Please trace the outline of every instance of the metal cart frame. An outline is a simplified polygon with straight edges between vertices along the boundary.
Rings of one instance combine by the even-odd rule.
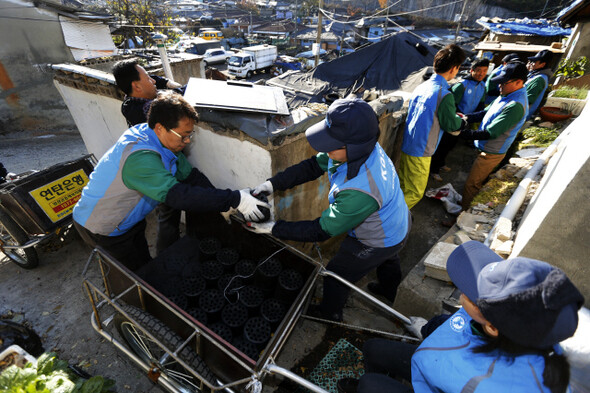
[[[308,265],[310,276],[271,340],[256,362],[226,342],[209,329],[162,295],[156,290],[99,248],[93,251],[83,272],[84,279],[83,284],[92,306],[91,324],[95,330],[118,348],[147,373],[148,377],[171,392],[191,392],[204,390],[217,391],[242,391],[249,389],[256,392],[260,391],[263,378],[270,374],[280,375],[316,393],[327,393],[325,390],[288,370],[276,364],[275,360],[310,300],[310,295],[316,284],[319,276],[329,276],[338,280],[408,325],[409,319],[337,275],[324,269],[322,265],[295,249],[270,237],[253,235],[285,248]],[[149,364],[113,334],[113,321],[117,318],[124,318],[134,325],[142,334],[162,351],[159,358],[150,358]],[[129,313],[129,304],[150,313],[182,338],[175,347],[168,347]],[[235,376],[225,375],[216,379],[213,383],[193,368],[179,355],[188,347],[204,360],[212,359],[219,369],[237,371]],[[182,380],[194,378],[199,382],[190,382],[190,388],[180,386],[178,372],[169,372],[165,367],[173,362],[185,370]],[[89,272],[93,265],[95,270],[93,278]],[[213,370],[214,374],[219,375],[217,370]]]

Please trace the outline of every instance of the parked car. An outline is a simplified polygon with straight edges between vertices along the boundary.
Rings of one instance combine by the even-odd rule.
[[[204,39],[207,40],[222,40],[224,37],[222,32],[218,30],[204,30],[202,29],[199,34],[199,37]]]
[[[205,66],[212,64],[220,63],[224,63],[229,58],[235,54],[235,52],[226,50],[222,47],[219,48],[207,49],[203,55],[204,57],[204,62]]]

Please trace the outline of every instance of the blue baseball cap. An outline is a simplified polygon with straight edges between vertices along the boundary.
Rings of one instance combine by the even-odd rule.
[[[367,143],[374,145],[379,131],[379,125],[377,116],[371,106],[361,99],[338,99],[331,104],[327,112],[324,120],[308,128],[305,133],[308,141],[312,148],[320,152],[328,152],[345,147],[363,145]]]
[[[499,74],[495,77],[493,77],[491,81],[497,84],[501,84],[510,81],[508,80],[519,79],[526,81],[528,76],[528,71],[525,64],[519,61],[511,61],[504,66]]]
[[[449,257],[447,263],[447,271],[454,284],[473,302],[477,305],[483,316],[497,328],[499,332],[514,342],[527,347],[545,349],[573,335],[579,322],[577,312],[584,302],[584,298],[563,271],[547,263],[530,258],[520,257],[504,260],[486,246],[476,241],[469,241],[457,247]]]
[[[526,58],[530,61],[539,61],[543,62],[548,63],[552,60],[553,56],[552,52],[548,50],[542,50],[533,56],[531,57]]]
[[[501,63],[507,63],[513,61],[520,61],[519,55],[515,53],[511,53],[509,54],[504,56],[501,61],[503,62]]]

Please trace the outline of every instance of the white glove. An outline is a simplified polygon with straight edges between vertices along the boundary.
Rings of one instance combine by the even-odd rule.
[[[226,211],[220,213],[224,219],[227,223],[227,224],[231,224],[231,220],[230,216],[233,214],[235,214],[236,210],[235,208],[231,208]]]
[[[170,80],[168,80],[166,86],[167,88],[172,89],[178,88],[182,87],[182,85],[174,81]]]
[[[259,210],[259,206],[263,206],[269,208],[271,208],[270,204],[259,200],[250,194],[250,189],[245,189],[240,191],[240,201],[237,209],[244,217],[245,221],[258,221],[264,218],[264,214]]]
[[[273,187],[272,183],[268,180],[254,188],[253,193],[253,195],[258,195],[262,193],[268,196],[268,195],[272,194],[274,190]]]
[[[244,227],[248,230],[255,233],[260,234],[272,234],[272,230],[275,224],[275,221],[268,221],[263,223],[247,222]]]
[[[410,318],[409,316],[410,322],[410,324],[405,325],[406,329],[416,337],[420,339],[422,339],[421,329],[428,321],[425,319],[421,317],[411,316]]]

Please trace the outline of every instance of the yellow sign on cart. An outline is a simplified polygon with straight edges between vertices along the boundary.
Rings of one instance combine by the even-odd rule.
[[[61,178],[29,192],[29,193],[46,214],[54,223],[68,216],[72,213],[74,206],[81,197],[82,190],[88,182],[88,178],[84,170],[80,169]]]

